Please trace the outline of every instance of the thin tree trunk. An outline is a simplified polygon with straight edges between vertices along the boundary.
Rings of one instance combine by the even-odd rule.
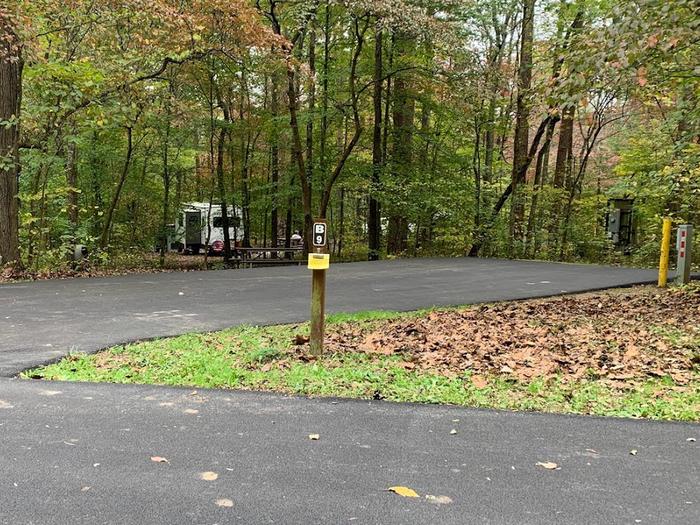
[[[369,25],[368,20],[361,29],[357,18],[356,17],[353,22],[356,44],[354,52],[351,59],[349,80],[348,80],[351,103],[353,122],[353,134],[349,142],[347,142],[330,176],[326,181],[322,194],[319,209],[319,217],[325,218],[332,194],[334,185],[342,173],[346,163],[360,139],[363,132],[359,106],[359,97],[356,86],[357,80],[357,69],[359,61],[364,45],[365,35]]]
[[[531,249],[530,254],[535,256],[536,244],[534,241],[536,234],[536,228],[538,213],[538,208],[539,196],[544,185],[544,179],[546,175],[546,166],[548,162],[551,141],[556,123],[553,119],[548,125],[544,142],[538,154],[536,164],[534,185],[528,220],[526,239],[526,253]]]
[[[162,168],[163,188],[162,215],[160,240],[160,265],[162,269],[165,265],[165,256],[167,249],[167,226],[170,209],[170,188],[171,178],[169,162],[170,137],[171,127],[171,111],[170,102],[168,99],[166,111],[166,122],[162,156],[163,164]],[[169,86],[172,88],[172,84]]]
[[[383,33],[379,24],[375,32],[374,65],[374,91],[373,96],[374,116],[373,139],[373,168],[370,189],[368,219],[368,260],[376,260],[380,259],[381,239],[381,210],[377,194],[381,180],[381,173],[383,165],[382,136],[383,62]]]
[[[345,194],[346,192],[344,187],[341,187],[340,191],[339,218],[339,233],[337,247],[337,257],[340,258],[341,256],[344,243],[345,233]]]
[[[69,149],[68,164],[66,172],[66,180],[68,188],[67,193],[67,211],[70,227],[72,240],[71,245],[76,242],[77,231],[79,227],[79,202],[78,179],[78,148],[76,142],[71,142]]]
[[[276,121],[273,126],[271,142],[271,159],[270,163],[271,181],[271,189],[272,195],[271,202],[270,225],[270,240],[272,247],[277,247],[278,241],[278,230],[279,224],[278,211],[280,159],[279,158],[279,136]],[[278,82],[277,75],[273,74],[271,78],[271,101],[270,105],[272,117],[275,121],[279,113],[279,96],[277,82]],[[272,257],[277,259],[277,252],[272,252]]]
[[[306,128],[306,170],[307,182],[309,186],[309,191],[313,196],[314,166],[314,119],[316,107],[316,82],[315,78],[316,74],[316,37],[315,24],[312,20],[309,32],[308,62],[309,70],[308,93],[308,114]]]
[[[226,130],[222,129],[219,134],[217,149],[217,156],[216,175],[220,201],[221,201],[221,212],[224,241],[224,263],[228,264],[231,258],[231,242],[229,228],[230,223],[228,213],[228,207],[225,188],[224,165],[225,152]]]
[[[510,229],[509,241],[512,254],[515,241],[522,241],[523,235],[522,226],[524,218],[524,203],[520,194],[520,184],[526,180],[519,177],[528,155],[530,103],[528,99],[530,95],[533,61],[534,15],[536,0],[525,0],[523,4],[523,14],[520,55],[520,61],[518,73],[518,86],[516,104],[516,123],[514,139],[513,167],[511,181],[513,195],[512,199]]]
[[[476,239],[472,246],[468,255],[471,257],[476,257],[490,234],[490,230],[503,207],[512,193],[513,189],[513,182],[511,181],[499,198],[495,204],[490,217],[484,225],[482,236]],[[529,152],[520,170],[517,174],[519,184],[523,182],[526,176],[527,171],[538,150],[540,141],[552,119],[558,120],[556,117],[550,115],[541,122],[530,146]]]
[[[107,213],[100,241],[100,248],[104,250],[108,247],[114,212],[118,204],[124,184],[128,175],[133,154],[133,127],[129,125],[126,129],[127,133],[127,150],[123,168],[109,208]]]

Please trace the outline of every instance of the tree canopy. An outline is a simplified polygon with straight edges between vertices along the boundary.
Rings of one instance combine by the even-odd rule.
[[[629,258],[636,264],[652,262],[661,215],[700,225],[700,9],[694,0],[492,0],[478,1],[434,0],[12,0],[0,5],[0,263],[37,270],[67,265],[76,244],[88,246],[96,265],[120,254],[175,249],[167,235],[184,202],[208,202],[221,207],[224,224],[240,224],[245,245],[285,245],[294,231],[307,232],[314,216],[328,219],[333,255],[347,260],[424,255],[475,255],[599,261]],[[623,248],[606,232],[606,217],[615,199],[634,200],[633,237]]]

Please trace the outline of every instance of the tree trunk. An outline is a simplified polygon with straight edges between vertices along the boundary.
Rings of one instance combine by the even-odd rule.
[[[512,193],[514,184],[510,182],[495,204],[489,219],[485,222],[482,235],[475,240],[468,254],[469,257],[477,257],[484,243],[487,240],[493,225],[503,207]],[[517,174],[517,179],[518,183],[522,183],[525,179],[527,171],[538,150],[541,139],[552,120],[558,120],[557,118],[550,115],[541,122],[534,137],[527,156],[520,170]]]
[[[393,150],[394,184],[401,184],[409,179],[412,170],[415,109],[415,97],[411,87],[411,82],[406,73],[397,74],[394,83],[393,106],[394,140]],[[389,218],[389,226],[387,242],[387,251],[392,254],[399,254],[407,249],[408,220],[399,208],[395,206]],[[395,37],[395,52],[400,56],[411,56],[415,47],[414,41],[410,35],[402,34]]]
[[[23,66],[21,44],[13,26],[13,20],[5,9],[0,6],[0,120],[2,124],[0,128],[0,198],[0,266],[12,264],[19,267],[21,263],[19,249],[19,211],[18,180],[20,167],[19,160],[19,145],[20,115],[22,88],[22,74]]]
[[[511,253],[513,253],[514,241],[522,241],[523,236],[524,204],[520,191],[520,183],[525,181],[524,177],[521,182],[519,175],[528,157],[530,103],[529,99],[531,86],[533,61],[534,13],[536,0],[525,0],[523,4],[523,14],[520,55],[520,61],[518,73],[518,87],[516,105],[516,124],[514,138],[513,166],[511,179],[512,191],[511,215],[509,240],[511,245]]]
[[[279,225],[278,210],[280,160],[279,155],[279,134],[277,130],[277,125],[275,124],[272,129],[271,146],[271,164],[270,168],[271,176],[271,191],[272,195],[271,202],[270,225],[270,241],[272,247],[277,247],[278,241],[278,229]],[[273,119],[277,119],[279,112],[279,95],[277,83],[277,75],[273,74],[271,80],[271,115]],[[277,252],[272,252],[272,258],[277,258]]]
[[[171,176],[169,163],[171,120],[171,112],[170,101],[168,101],[166,111],[166,122],[162,156],[163,164],[162,169],[163,187],[162,216],[160,238],[160,265],[162,269],[165,265],[165,256],[167,249],[167,226],[170,208],[170,190]]]
[[[224,263],[228,263],[231,258],[231,242],[229,228],[228,206],[226,196],[224,173],[224,160],[225,152],[226,130],[222,129],[219,135],[217,147],[217,158],[216,175],[219,194],[221,205],[221,212],[224,241]]]
[[[126,128],[127,132],[127,150],[124,163],[124,166],[112,199],[104,224],[100,242],[100,248],[104,250],[108,247],[112,223],[114,213],[118,204],[124,184],[128,175],[133,154],[133,127],[129,126]]]
[[[79,227],[79,202],[78,179],[78,148],[76,142],[71,142],[69,149],[69,153],[68,164],[66,172],[66,180],[68,188],[67,193],[67,212],[71,230],[72,244],[76,242],[77,231]]]
[[[573,133],[574,125],[575,107],[571,106],[564,109],[562,113],[562,119],[560,127],[559,138],[553,183],[556,188],[564,188],[567,180],[570,178],[569,170],[570,172],[573,143]]]
[[[374,67],[374,89],[373,96],[374,116],[373,139],[373,168],[370,189],[368,219],[368,260],[376,260],[380,259],[381,239],[381,213],[380,204],[377,198],[377,193],[379,189],[383,161],[382,140],[382,124],[383,70],[383,33],[379,25],[375,32]]]
[[[313,193],[314,169],[314,117],[316,106],[316,82],[315,78],[316,74],[316,35],[314,22],[312,20],[309,35],[308,60],[309,71],[308,90],[307,96],[308,100],[308,114],[306,128],[306,169],[307,183],[309,187],[309,192]]]
[[[536,245],[535,241],[537,225],[538,209],[539,196],[546,181],[547,168],[549,156],[550,146],[556,123],[553,119],[548,125],[544,143],[538,154],[536,164],[534,186],[528,220],[526,240],[526,253],[531,250],[529,253],[534,256],[536,249]]]

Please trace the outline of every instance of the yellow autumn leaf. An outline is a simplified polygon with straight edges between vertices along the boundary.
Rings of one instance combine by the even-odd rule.
[[[393,487],[389,487],[387,490],[395,493],[401,496],[405,497],[418,498],[419,496],[413,489],[403,486],[395,486]]]

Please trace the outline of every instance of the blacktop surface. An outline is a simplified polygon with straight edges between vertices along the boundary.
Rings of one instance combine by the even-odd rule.
[[[143,386],[44,382],[0,377],[0,524],[213,524],[236,523],[328,524],[343,523],[392,524],[696,524],[700,522],[700,425],[478,410],[454,407],[343,400],[297,398],[266,394]],[[88,351],[133,339],[249,323],[297,321],[307,318],[309,273],[303,267],[244,271],[126,276],[114,278],[0,285],[0,360],[4,376],[13,375],[20,368],[60,356],[72,348]],[[384,308],[406,310],[429,306],[524,298],[653,281],[654,272],[598,267],[503,261],[439,260],[335,266],[329,277],[330,310],[345,311]],[[404,498],[385,489],[404,485],[417,491],[419,498]],[[536,465],[556,462],[555,471]]]
[[[0,524],[267,524],[643,524],[696,525],[700,516],[700,441],[700,425],[548,415],[378,402],[292,398],[264,394],[135,386],[53,383],[0,379]],[[396,485],[414,489],[420,498],[405,498],[385,490]],[[536,463],[556,462],[560,470],[547,470]],[[214,482],[199,479],[207,471],[219,476]],[[168,463],[155,463],[151,457],[164,458]]]
[[[275,267],[254,269],[129,275],[120,277],[55,280],[0,285],[0,376],[11,376],[26,368],[57,359],[72,351],[93,351],[122,343],[195,331],[209,331],[241,324],[269,324],[304,321],[309,317],[310,271],[304,267]],[[332,265],[328,273],[327,308],[329,312],[349,312],[378,309],[403,310],[535,297],[652,282],[658,277],[655,271],[601,266],[486,259],[460,258],[456,259],[417,259]]]

